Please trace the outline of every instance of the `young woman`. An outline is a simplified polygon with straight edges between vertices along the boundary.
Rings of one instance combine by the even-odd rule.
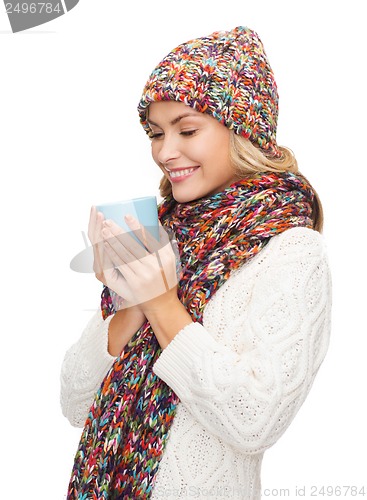
[[[92,208],[88,234],[94,247],[96,276],[103,284],[102,309],[93,316],[78,342],[67,352],[62,369],[62,411],[74,426],[84,426],[69,485],[68,499],[227,498],[260,499],[260,472],[263,453],[283,434],[304,401],[327,350],[330,328],[330,276],[322,238],[322,210],[319,198],[307,180],[299,173],[293,153],[276,143],[278,97],[275,79],[258,35],[248,28],[239,27],[184,43],[169,53],[150,75],[138,107],[141,123],[151,139],[153,159],[164,174],[159,188],[163,200],[157,208],[161,225],[159,245],[134,219],[128,223],[145,245],[144,249],[125,232]],[[170,240],[172,233],[176,239],[181,269],[177,272],[177,257]]]

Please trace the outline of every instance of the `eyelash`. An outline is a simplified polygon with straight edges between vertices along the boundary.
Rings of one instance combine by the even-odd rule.
[[[180,132],[180,136],[181,135],[185,137],[189,137],[194,135],[197,131],[197,129],[193,129],[195,130],[184,131]],[[150,139],[159,138],[163,136],[165,134],[161,133],[152,133],[149,135]]]
[[[194,135],[197,131],[197,129],[192,129],[194,130],[184,131],[180,133],[180,134],[187,137]]]

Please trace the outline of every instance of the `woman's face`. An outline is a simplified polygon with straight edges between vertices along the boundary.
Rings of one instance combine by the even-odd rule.
[[[229,156],[230,130],[208,114],[199,112],[182,103],[171,101],[152,102],[149,106],[148,122],[152,132],[152,155],[155,162],[169,180],[172,186],[172,193],[175,200],[182,203],[194,200],[220,192],[236,180],[233,168],[230,163]]]

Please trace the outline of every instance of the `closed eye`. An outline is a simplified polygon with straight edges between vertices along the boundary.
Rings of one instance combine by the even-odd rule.
[[[164,135],[161,131],[160,133],[156,132],[158,133],[150,133],[149,136],[150,139],[153,139],[162,137]]]
[[[180,135],[186,136],[186,137],[194,135],[197,131],[197,129],[193,129],[193,130],[184,131],[180,132]]]

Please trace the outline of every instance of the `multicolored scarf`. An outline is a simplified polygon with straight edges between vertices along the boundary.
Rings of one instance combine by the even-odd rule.
[[[150,499],[155,478],[179,400],[177,396],[152,370],[154,363],[160,357],[161,349],[147,320],[118,357],[104,379],[90,410],[75,458],[67,499],[90,500],[113,500]],[[187,203],[177,203],[171,195],[164,199],[158,207],[158,214],[163,227],[174,232],[178,245],[182,269],[177,294],[194,321],[202,323],[204,307],[232,272],[259,252],[272,237],[290,228],[298,226],[314,227],[311,217],[314,194],[311,188],[302,177],[289,173],[266,173],[236,182],[222,192]],[[105,318],[114,311],[105,289],[103,295],[102,308]]]

